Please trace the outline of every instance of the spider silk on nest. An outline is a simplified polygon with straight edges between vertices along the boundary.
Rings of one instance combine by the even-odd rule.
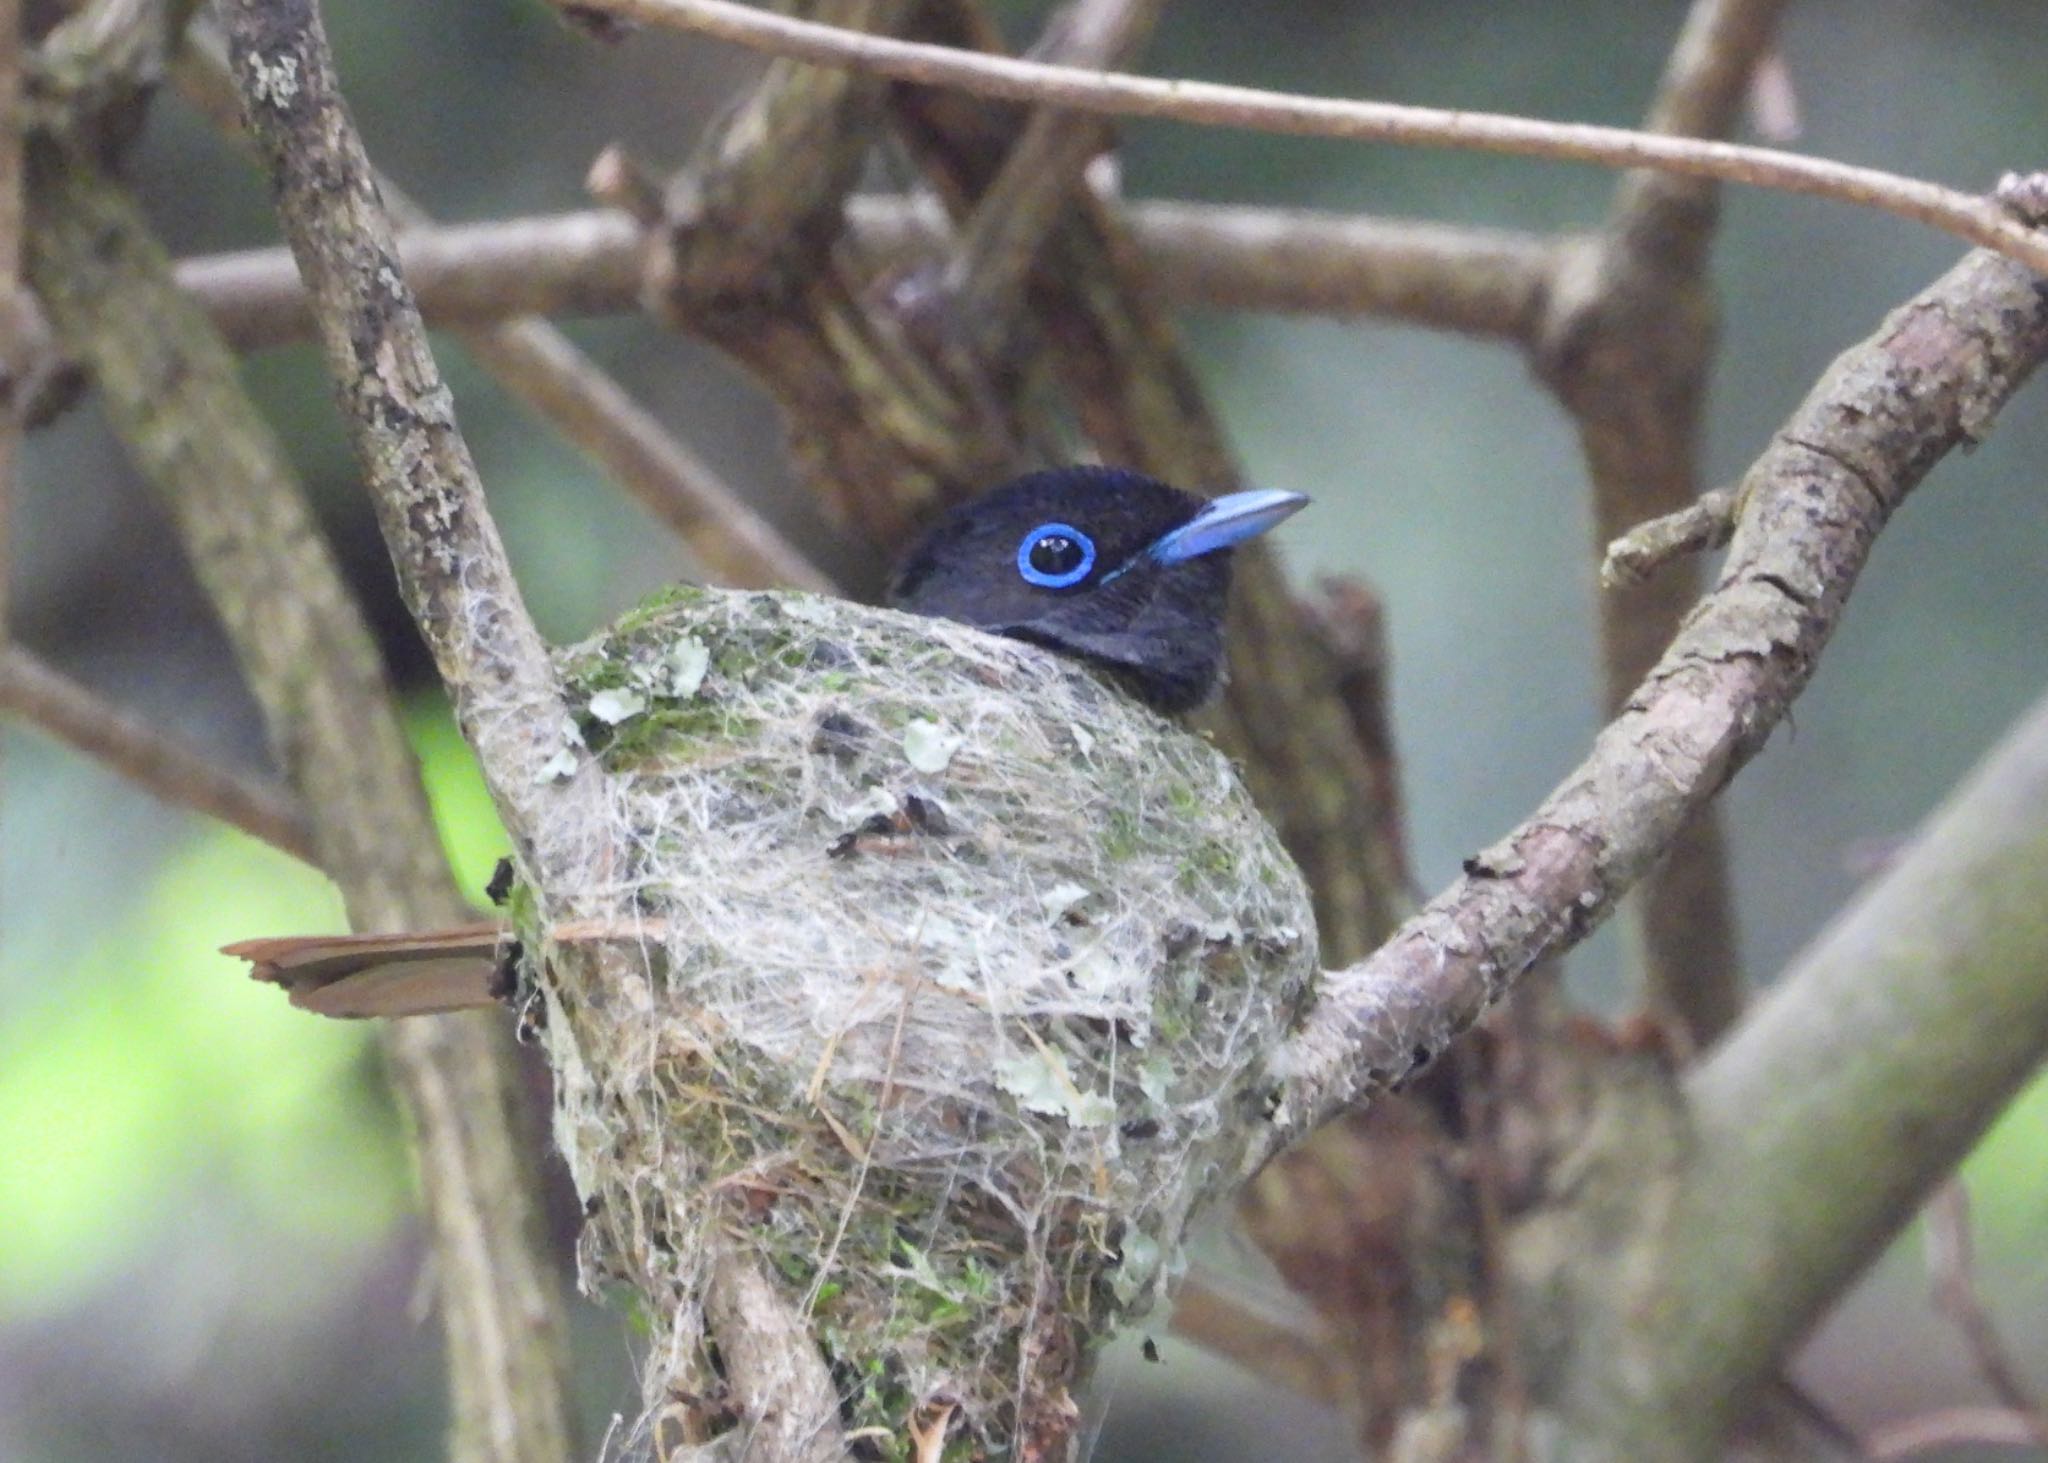
[[[669,590],[560,661],[585,745],[604,771],[604,813],[580,887],[518,888],[511,905],[527,963],[521,999],[556,1072],[555,1134],[586,1207],[581,1263],[586,1288],[624,1284],[649,1323],[644,1424],[685,1408],[691,1444],[760,1422],[718,1414],[733,1341],[718,1297],[744,1291],[804,1332],[857,1456],[913,1457],[912,1420],[951,1407],[945,1458],[1065,1454],[1076,1387],[1103,1340],[1170,1286],[1191,1212],[1230,1184],[1274,1086],[1265,1062],[1298,1013],[1316,965],[1313,918],[1306,886],[1222,753],[1071,661],[960,625],[806,595]],[[548,932],[593,920],[621,938],[552,941]]]

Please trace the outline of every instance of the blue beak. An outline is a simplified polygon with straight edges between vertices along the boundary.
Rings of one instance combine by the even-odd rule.
[[[1184,562],[1240,543],[1267,531],[1311,502],[1302,494],[1276,490],[1252,490],[1230,494],[1209,502],[1187,523],[1160,537],[1145,554],[1159,565]]]

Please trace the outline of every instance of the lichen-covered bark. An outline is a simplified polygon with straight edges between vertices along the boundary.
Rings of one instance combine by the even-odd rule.
[[[235,359],[195,306],[175,288],[169,262],[131,198],[90,166],[40,147],[34,158],[29,273],[63,349],[89,369],[109,419],[144,476],[159,489],[262,709],[279,762],[309,811],[317,860],[341,888],[352,923],[363,930],[417,927],[463,918],[372,641],[290,471],[284,452],[240,387]],[[530,1137],[518,1127],[511,1050],[501,1024],[468,1016],[394,1026],[385,1045],[415,1128],[452,1374],[457,1459],[557,1463],[567,1448],[559,1286],[541,1249],[532,1197]]]
[[[406,602],[432,653],[515,846],[538,869],[572,861],[580,850],[554,847],[552,837],[574,844],[586,825],[575,817],[542,817],[543,806],[560,807],[590,789],[546,772],[565,749],[564,714],[547,652],[524,607],[399,262],[392,229],[338,88],[314,0],[235,0],[219,8],[247,121],[270,166],[284,228],[315,308],[325,353]]]

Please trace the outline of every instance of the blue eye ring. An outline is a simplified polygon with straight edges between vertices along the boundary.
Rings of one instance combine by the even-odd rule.
[[[1017,550],[1016,563],[1020,576],[1030,584],[1052,589],[1068,588],[1086,578],[1096,562],[1096,547],[1088,535],[1066,523],[1050,522],[1032,528],[1022,539]],[[1080,551],[1079,563],[1055,570],[1042,568],[1033,563],[1034,553],[1046,540],[1062,540]]]

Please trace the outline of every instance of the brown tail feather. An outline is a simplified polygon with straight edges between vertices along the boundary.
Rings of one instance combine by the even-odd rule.
[[[224,953],[252,961],[252,977],[284,987],[294,1005],[324,1015],[339,1017],[388,1017],[429,1014],[493,1005],[497,952],[508,931],[496,924],[480,924],[426,933],[313,936],[245,940],[222,948]]]
[[[251,961],[253,978],[283,986],[294,1005],[323,1015],[352,1018],[424,1015],[493,1005],[498,1002],[497,969],[510,930],[499,924],[483,923],[437,931],[397,934],[357,934],[250,939],[223,946],[223,953]],[[667,922],[652,917],[629,925],[595,920],[568,921],[550,928],[549,937],[554,942],[617,940],[631,943],[663,940]]]

